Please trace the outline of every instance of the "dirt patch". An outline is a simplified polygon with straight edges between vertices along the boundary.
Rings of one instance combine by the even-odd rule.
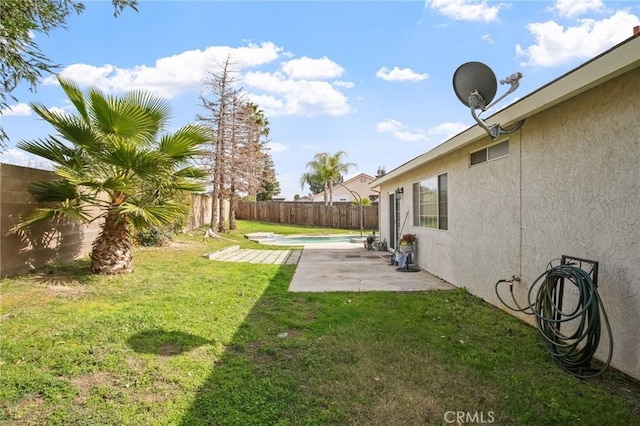
[[[76,377],[71,379],[70,383],[77,388],[78,388],[79,394],[73,401],[77,403],[84,403],[89,398],[92,389],[98,386],[112,387],[116,381],[111,374],[104,372],[97,372]]]
[[[138,372],[143,371],[145,370],[147,366],[147,362],[145,360],[138,358],[133,357],[129,357],[125,360],[129,368],[134,371]]]
[[[153,385],[143,390],[139,390],[133,393],[131,396],[133,400],[150,403],[161,403],[175,398],[175,394],[179,391],[179,386],[162,381],[155,381]]]
[[[24,425],[40,423],[42,424],[42,416],[40,413],[40,408],[46,404],[43,398],[39,396],[30,396],[25,398],[15,405],[15,406],[4,409],[4,403],[0,403],[0,407],[5,412],[9,419],[14,420],[13,425]]]
[[[155,381],[152,385],[141,388],[131,387],[120,380],[115,376],[106,372],[97,372],[76,377],[71,379],[70,383],[78,389],[79,395],[74,399],[74,403],[79,404],[85,403],[90,396],[93,389],[99,387],[113,389],[120,389],[126,393],[134,401],[150,403],[160,403],[174,398],[180,386],[162,381]],[[135,368],[143,368],[147,365],[143,360],[139,360],[132,358],[128,358],[127,363]]]
[[[168,343],[158,347],[158,354],[164,356],[168,356],[177,355],[183,352],[183,348],[182,345],[172,343]]]
[[[71,286],[65,285],[56,284],[47,286],[47,291],[51,294],[58,296],[67,297],[71,297],[83,295],[86,291],[85,287],[79,286]]]

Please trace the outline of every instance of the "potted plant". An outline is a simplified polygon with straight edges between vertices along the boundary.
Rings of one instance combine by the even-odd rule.
[[[401,251],[406,253],[410,253],[414,251],[414,244],[417,239],[416,235],[414,234],[403,234],[400,240],[400,249]]]

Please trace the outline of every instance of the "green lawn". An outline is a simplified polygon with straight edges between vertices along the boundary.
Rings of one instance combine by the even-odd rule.
[[[611,370],[595,380],[582,381],[565,374],[541,347],[535,329],[459,289],[451,292],[290,294],[286,291],[296,266],[226,263],[207,260],[200,255],[233,243],[212,239],[202,242],[202,233],[180,237],[168,248],[136,248],[133,274],[107,277],[85,274],[88,261],[52,266],[32,274],[1,281],[0,424],[228,425],[401,425],[448,424],[458,412],[500,425],[640,424],[640,385]],[[239,221],[240,231],[229,235],[244,247],[278,248],[258,245],[241,237],[247,232],[316,233],[313,229],[285,227]]]

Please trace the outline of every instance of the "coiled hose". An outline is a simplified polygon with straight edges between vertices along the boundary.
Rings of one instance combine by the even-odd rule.
[[[607,369],[611,361],[613,346],[612,335],[607,315],[598,293],[597,288],[589,274],[581,268],[571,265],[562,264],[558,266],[551,266],[537,278],[529,289],[527,298],[528,306],[520,307],[513,294],[513,280],[499,280],[495,286],[496,295],[505,306],[512,310],[535,316],[538,329],[545,347],[562,369],[576,377],[584,379],[598,376]],[[601,314],[609,337],[608,358],[600,369],[590,369],[590,363],[598,347],[602,329]],[[574,308],[565,312],[562,305],[564,293],[564,284],[568,281],[575,285],[578,292],[578,299]],[[515,308],[506,303],[500,295],[498,288],[501,283],[509,283],[511,295]],[[533,300],[534,290],[541,283]],[[561,331],[562,324],[568,332]]]

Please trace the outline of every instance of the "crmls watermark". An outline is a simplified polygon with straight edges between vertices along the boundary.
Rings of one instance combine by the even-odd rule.
[[[473,412],[463,411],[448,411],[444,413],[444,422],[450,424],[454,423],[461,424],[493,424],[495,420],[493,411],[486,411],[488,412],[480,411]]]

